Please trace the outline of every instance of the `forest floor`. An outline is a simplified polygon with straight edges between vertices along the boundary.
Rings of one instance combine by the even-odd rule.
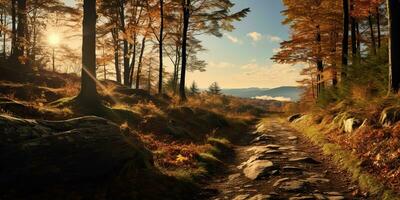
[[[329,157],[324,156],[321,149],[313,144],[300,133],[294,130],[274,117],[269,117],[261,120],[257,126],[254,132],[248,133],[246,137],[234,147],[236,155],[231,161],[226,172],[222,175],[215,179],[206,187],[205,191],[215,191],[217,194],[209,198],[215,200],[229,199],[238,200],[284,199],[354,199],[374,199],[361,192],[356,183],[351,182],[351,175],[338,169]]]

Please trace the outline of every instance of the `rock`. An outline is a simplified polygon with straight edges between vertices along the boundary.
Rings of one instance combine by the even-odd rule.
[[[268,148],[271,149],[278,149],[282,146],[273,144],[269,144],[265,146]]]
[[[291,162],[299,162],[311,164],[318,164],[322,163],[310,157],[300,157],[298,158],[292,158],[288,160]]]
[[[324,200],[327,198],[323,195],[318,193],[313,194],[313,196],[318,200]]]
[[[252,151],[254,154],[264,154],[262,153],[266,152],[270,150],[267,146],[254,146],[250,148],[245,151],[250,152]]]
[[[321,178],[313,177],[309,177],[311,178],[307,178],[306,181],[311,184],[318,184],[325,183],[329,183],[330,181],[329,179]]]
[[[288,178],[282,178],[278,180],[273,184],[273,187],[277,187],[278,186],[282,183],[291,179]]]
[[[40,112],[39,114],[38,110],[31,106],[26,105],[22,103],[6,98],[1,98],[0,96],[0,109],[4,111],[12,113],[14,115],[34,116],[39,116]]]
[[[302,115],[302,116],[298,118],[291,122],[293,123],[297,123],[307,120],[307,118],[310,116],[308,115]]]
[[[279,189],[284,191],[291,192],[300,192],[304,190],[305,190],[306,186],[306,182],[298,180],[294,180],[290,181],[284,181],[279,187]]]
[[[328,195],[333,196],[342,196],[342,194],[338,192],[327,192],[324,194]]]
[[[392,106],[394,107],[389,107],[384,109],[381,114],[380,117],[380,123],[384,126],[389,126],[399,121],[400,121],[400,107],[398,106]]]
[[[242,194],[244,195],[239,195],[234,198],[233,200],[245,200],[246,199],[251,195],[247,194]]]
[[[297,197],[290,197],[289,200],[315,200],[315,197],[313,196],[301,196]]]
[[[298,119],[304,115],[300,114],[293,114],[295,115],[290,115],[292,116],[288,117],[288,121],[291,122],[292,122],[297,119]]]
[[[260,178],[266,175],[268,175],[268,173],[274,166],[272,162],[268,160],[257,160],[247,165],[247,166],[243,171],[244,175],[248,178],[252,180],[255,180]]]
[[[346,198],[343,196],[327,196],[327,199],[330,200],[343,200]]]
[[[240,177],[242,175],[239,173],[235,174],[233,174],[228,177],[228,181],[232,181]]]
[[[248,199],[249,200],[266,200],[271,199],[271,196],[269,195],[265,195],[259,194],[257,195],[256,195]]]
[[[273,139],[275,137],[265,134],[262,135],[257,137],[251,141],[251,145],[252,144],[260,142],[266,142]]]
[[[265,155],[280,155],[283,153],[281,151],[277,150],[269,150],[262,153]]]
[[[361,120],[354,118],[348,118],[350,119],[346,119],[343,123],[344,123],[344,129],[343,127],[344,132],[349,133],[351,133],[356,129],[360,127],[362,123],[361,124]]]
[[[288,137],[288,140],[297,140],[299,138],[296,136],[292,136]]]
[[[136,136],[128,130],[123,130],[116,124],[102,118],[91,116],[61,121],[26,120],[2,115],[0,115],[0,159],[2,162],[0,173],[0,185],[2,189],[9,188],[21,188],[26,187],[33,190],[34,187],[42,188],[58,184],[81,183],[85,181],[98,180],[115,175],[121,175],[129,170],[147,170],[153,166],[153,162],[151,152],[145,149]]]
[[[295,146],[283,146],[278,149],[280,150],[291,150],[295,149]]]
[[[290,166],[284,166],[282,169],[282,171],[288,173],[292,173],[301,174],[303,171],[304,170],[298,167]]]
[[[254,155],[249,158],[246,162],[240,163],[242,164],[238,166],[238,169],[244,169],[242,168],[253,162],[262,158],[264,156],[260,154],[257,155]]]

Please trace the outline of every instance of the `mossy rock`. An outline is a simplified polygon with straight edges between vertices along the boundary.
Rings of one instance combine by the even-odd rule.
[[[67,120],[59,121],[29,120],[16,118],[0,114],[0,159],[2,163],[0,174],[0,193],[15,191],[24,193],[34,192],[58,185],[64,190],[72,184],[77,187],[92,184],[99,186],[117,177],[122,177],[126,174],[143,170],[151,170],[153,166],[153,160],[151,152],[146,149],[135,134],[126,129],[121,129],[119,125],[103,118],[89,116]]]

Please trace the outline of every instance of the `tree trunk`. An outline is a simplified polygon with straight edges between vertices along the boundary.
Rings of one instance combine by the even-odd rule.
[[[115,68],[116,76],[116,80],[118,83],[122,83],[121,76],[121,72],[119,64],[119,47],[120,49],[118,35],[118,30],[119,29],[115,28],[112,30],[112,34],[114,43],[114,58]]]
[[[7,35],[6,32],[4,32],[3,37],[3,56],[5,60],[7,56],[6,47],[6,39]],[[4,21],[6,24],[7,20],[7,15],[8,14],[4,13]]]
[[[376,12],[376,16],[377,24],[378,44],[378,48],[381,48],[381,28],[380,11],[378,6],[376,9],[377,14]]]
[[[11,55],[14,56],[14,54],[16,47],[16,42],[17,34],[16,25],[17,21],[16,16],[16,0],[11,0],[12,5],[11,6],[12,25],[11,38],[12,38],[11,47]]]
[[[356,34],[356,19],[352,16],[350,17],[351,23],[351,37],[352,55],[352,64],[358,63],[357,62],[357,50],[358,46],[356,44],[357,37]],[[354,10],[354,0],[350,0],[350,8],[353,13]]]
[[[368,20],[370,32],[371,42],[371,46],[373,54],[375,55],[377,54],[376,45],[376,41],[374,32],[373,27],[373,22],[372,17],[373,16],[369,15]]]
[[[83,33],[82,56],[82,67],[81,88],[80,93],[78,97],[81,102],[88,105],[92,105],[100,102],[96,88],[96,0],[84,0],[84,4],[83,27]]]
[[[142,65],[142,61],[145,47],[146,37],[144,36],[142,40],[141,52],[140,53],[138,67],[137,71],[136,84],[136,89],[139,89],[140,87],[140,80]]]
[[[182,65],[181,70],[180,89],[179,87],[180,95],[180,100],[182,101],[186,101],[187,99],[185,91],[185,86],[187,58],[187,42],[188,30],[190,14],[190,10],[191,0],[183,0],[182,8],[183,10],[183,28],[182,47]]]
[[[322,51],[321,40],[320,26],[319,25],[315,28],[317,28],[316,40],[318,47],[317,65],[317,96],[319,97],[324,87],[324,81],[323,74],[324,70],[322,57],[321,55]]]
[[[129,53],[129,45],[126,31],[125,14],[125,1],[123,0],[118,0],[119,4],[119,17],[121,26],[121,30],[122,30],[124,34],[123,43],[123,62],[124,70],[123,75],[124,83],[122,83],[126,86],[129,86],[130,80],[129,82],[130,72],[130,65],[129,60],[130,62]]]
[[[26,0],[18,0],[18,6],[17,4],[18,10],[18,22],[17,31],[16,42],[15,44],[16,46],[13,58],[18,60],[21,56],[24,56],[25,49],[26,43],[27,23],[27,4]]]
[[[164,13],[163,4],[164,4],[163,0],[160,0],[160,20],[161,20],[160,24],[160,28],[159,45],[159,78],[158,93],[161,94],[163,93],[163,41],[164,23]]]
[[[390,35],[389,38],[389,92],[396,93],[396,95],[399,91],[400,85],[400,61],[399,57],[400,53],[400,12],[399,13],[400,7],[400,0],[387,0],[388,11],[389,15],[389,31]]]
[[[136,63],[136,59],[137,43],[137,35],[138,34],[134,33],[134,39],[133,44],[134,42],[132,49],[133,49],[132,56],[131,55],[132,59],[130,66],[130,84],[131,88],[133,86],[134,76],[134,70]]]
[[[357,43],[357,54],[358,62],[360,62],[361,56],[361,34],[359,28],[359,23],[356,23],[356,27]]]
[[[152,61],[150,57],[149,69],[148,74],[148,86],[147,86],[149,94],[151,94],[151,77],[152,65]]]
[[[346,76],[346,71],[348,64],[348,49],[349,31],[349,4],[348,0],[343,0],[343,32],[342,51],[342,68],[341,72],[342,78],[345,78]]]

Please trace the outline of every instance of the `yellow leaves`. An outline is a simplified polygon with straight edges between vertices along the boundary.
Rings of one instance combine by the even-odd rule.
[[[189,158],[184,156],[180,154],[178,156],[177,154],[176,161],[179,165],[180,164],[184,163],[190,160],[189,159]]]
[[[120,129],[124,130],[129,128],[129,126],[127,122],[124,122],[124,123],[120,125]]]

